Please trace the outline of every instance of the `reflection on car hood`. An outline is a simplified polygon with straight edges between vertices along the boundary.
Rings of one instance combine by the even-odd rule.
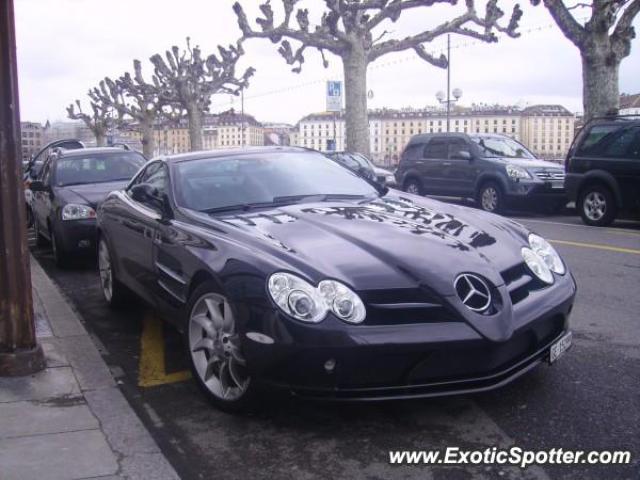
[[[295,205],[216,218],[211,221],[237,227],[228,233],[238,240],[279,257],[294,269],[299,269],[312,278],[333,277],[347,282],[356,288],[366,282],[369,288],[405,288],[424,282],[444,295],[453,295],[453,280],[460,272],[478,272],[497,285],[504,283],[499,272],[522,262],[520,250],[526,241],[526,230],[510,220],[476,210],[413,196],[389,194],[383,198],[361,205],[348,202],[331,202]]]
[[[115,182],[109,182],[92,184],[74,185],[66,187],[62,187],[63,189],[79,198],[76,200],[70,199],[71,195],[66,195],[68,203],[71,202],[80,200],[95,209],[106,197],[111,191],[123,189],[127,185],[128,181],[117,181]]]

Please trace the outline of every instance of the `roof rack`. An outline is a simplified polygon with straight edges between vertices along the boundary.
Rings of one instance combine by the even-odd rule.
[[[126,144],[121,142],[116,142],[118,143],[114,143],[110,146],[117,148],[122,148],[127,151],[131,151],[131,147],[130,146]]]

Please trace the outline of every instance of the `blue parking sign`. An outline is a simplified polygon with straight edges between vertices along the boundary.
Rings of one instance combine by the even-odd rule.
[[[342,109],[342,81],[327,81],[327,95],[326,97],[327,111],[332,112],[340,112]]]

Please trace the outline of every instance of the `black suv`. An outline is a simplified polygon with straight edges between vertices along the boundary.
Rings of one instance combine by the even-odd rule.
[[[31,189],[33,193],[32,206],[37,244],[42,245],[47,239],[51,244],[55,260],[58,265],[65,265],[70,257],[84,252],[91,253],[96,252],[96,212],[98,205],[111,191],[121,189],[142,166],[147,161],[140,153],[117,147],[97,147],[99,148],[55,149],[46,160],[37,179],[31,182]]]
[[[565,185],[569,199],[576,202],[576,207],[585,224],[596,226],[606,226],[613,222],[620,210],[640,210],[640,117],[636,115],[594,119],[585,126],[576,138],[568,154],[566,162],[566,178]]]
[[[492,134],[439,133],[414,135],[403,152],[396,174],[396,180],[403,190],[414,194],[473,198],[483,210],[496,213],[508,206],[545,205],[548,209],[556,210],[567,204],[564,188],[564,171],[560,165],[538,159],[521,144],[507,136]]]

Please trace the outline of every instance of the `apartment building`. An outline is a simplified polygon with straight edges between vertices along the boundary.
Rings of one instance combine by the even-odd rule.
[[[560,105],[538,105],[525,108],[522,112],[523,125],[522,142],[538,157],[550,159],[564,159],[573,140],[575,132],[576,122],[576,116]]]
[[[252,115],[237,113],[232,110],[215,115],[206,115],[203,124],[203,148],[207,150],[235,148],[245,146],[259,146],[264,145],[264,128]]]
[[[32,122],[21,122],[21,146],[22,160],[27,161],[31,156],[36,154],[41,149],[44,144],[44,128],[40,123]]]
[[[573,137],[575,120],[573,115],[563,107],[555,105],[522,108],[503,106],[474,106],[470,108],[456,108],[451,112],[449,130],[453,132],[470,133],[491,133],[504,134],[522,142],[537,154],[543,157],[563,157],[567,150]],[[441,109],[432,108],[418,109],[407,108],[399,110],[389,109],[371,110],[369,116],[370,152],[373,160],[382,165],[396,165],[402,151],[412,136],[421,133],[441,133],[447,131],[446,113]],[[345,131],[344,114],[324,113],[316,113],[304,117],[297,125],[297,145],[324,151],[331,149],[335,143],[335,150],[343,150],[345,146]]]

